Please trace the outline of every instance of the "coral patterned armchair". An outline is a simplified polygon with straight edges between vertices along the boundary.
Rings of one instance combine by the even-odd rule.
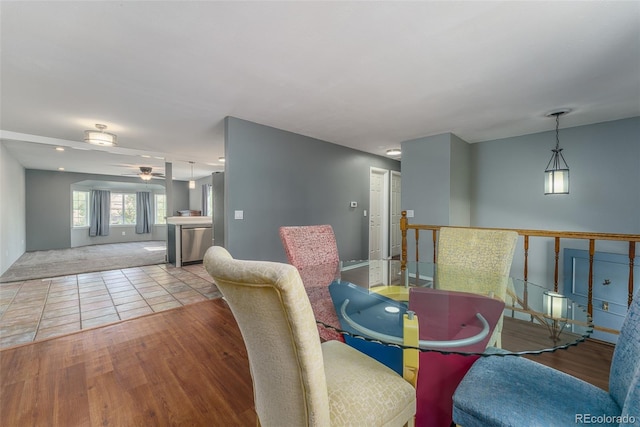
[[[281,226],[279,232],[289,263],[298,269],[312,306],[316,319],[332,325],[338,324],[337,317],[328,288],[329,284],[335,279],[339,277],[339,258],[336,240],[331,225],[314,225],[310,226]],[[343,340],[341,334],[318,325],[320,335],[323,340]]]

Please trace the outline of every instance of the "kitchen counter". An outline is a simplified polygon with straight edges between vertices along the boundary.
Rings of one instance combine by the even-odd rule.
[[[208,216],[173,216],[166,219],[167,224],[182,225],[188,224],[189,225],[194,225],[205,224],[212,225],[212,217]]]
[[[168,233],[167,248],[168,261],[178,267],[186,263],[201,262],[204,254],[209,247],[213,245],[212,224],[212,217],[204,216],[176,216],[174,217],[167,217],[167,229]]]

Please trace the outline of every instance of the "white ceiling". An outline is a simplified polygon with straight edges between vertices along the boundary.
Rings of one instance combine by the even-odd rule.
[[[0,136],[9,150],[25,167],[114,174],[135,172],[141,164],[163,172],[164,158],[172,162],[176,179],[189,179],[191,160],[197,178],[225,167],[217,159],[224,154],[223,118],[230,115],[380,155],[410,139],[451,132],[470,143],[554,129],[555,122],[544,114],[558,108],[572,108],[572,113],[560,119],[562,128],[640,115],[640,1],[575,2],[433,2],[320,2],[108,1],[26,2],[0,1],[1,84]],[[61,154],[51,147],[89,148],[82,140],[84,130],[92,128],[101,122],[119,137],[119,147],[111,153],[68,149]]]

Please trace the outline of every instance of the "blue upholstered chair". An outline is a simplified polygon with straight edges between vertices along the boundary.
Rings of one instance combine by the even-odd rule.
[[[566,426],[584,424],[593,424],[613,426],[640,426],[640,292],[637,292],[622,327],[611,365],[608,392],[567,374],[524,358],[511,356],[491,356],[478,360],[460,383],[453,397],[453,418],[455,423],[463,427],[486,426]]]

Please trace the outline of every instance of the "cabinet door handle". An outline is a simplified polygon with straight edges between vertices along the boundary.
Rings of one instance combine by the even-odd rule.
[[[607,286],[611,284],[611,281],[609,279],[605,279],[603,283],[604,286]]]

